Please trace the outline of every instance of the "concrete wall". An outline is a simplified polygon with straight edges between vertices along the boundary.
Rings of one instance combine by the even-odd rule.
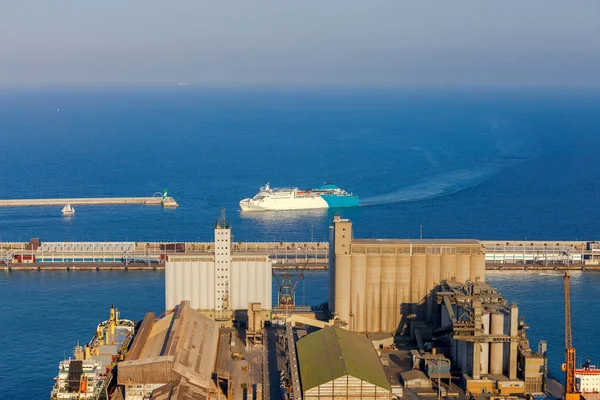
[[[460,282],[470,280],[485,281],[485,257],[478,241],[431,240],[433,241],[383,240],[353,239],[352,223],[347,220],[336,220],[330,236],[332,253],[330,270],[331,288],[330,293],[335,297],[330,303],[331,310],[341,320],[347,323],[348,329],[359,332],[395,332],[404,330],[407,319],[413,315],[418,320],[424,321],[436,319],[439,312],[434,294],[441,281],[454,279]]]
[[[184,300],[190,301],[190,306],[195,309],[208,310],[215,310],[217,306],[217,300],[222,293],[218,293],[219,290],[223,291],[223,286],[218,285],[216,275],[225,271],[218,271],[221,267],[213,261],[184,261],[188,256],[171,257],[166,263],[165,271],[166,309],[170,309]],[[260,302],[263,309],[272,309],[272,265],[265,256],[246,257],[247,261],[231,261],[228,293],[230,310],[247,309],[249,302]]]

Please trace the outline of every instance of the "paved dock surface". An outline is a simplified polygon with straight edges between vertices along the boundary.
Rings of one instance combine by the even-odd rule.
[[[70,198],[48,199],[26,199],[0,200],[0,207],[15,207],[38,206],[63,206],[67,204],[76,205],[106,205],[133,204],[162,205],[162,197],[125,197],[121,198]]]

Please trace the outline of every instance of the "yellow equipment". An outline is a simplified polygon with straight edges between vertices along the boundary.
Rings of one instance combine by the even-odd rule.
[[[565,400],[580,400],[580,395],[577,391],[575,374],[576,358],[576,351],[573,347],[572,338],[570,303],[570,277],[566,271],[564,275],[564,292],[565,314],[565,339],[566,361],[561,368],[566,372],[565,389]]]

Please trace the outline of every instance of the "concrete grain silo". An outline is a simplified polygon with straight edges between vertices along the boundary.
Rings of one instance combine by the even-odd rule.
[[[456,276],[456,254],[441,254],[441,266],[440,270],[441,280],[446,280],[450,281],[455,280]]]
[[[345,321],[349,321],[350,311],[350,307],[352,302],[351,297],[351,285],[352,267],[351,263],[352,259],[350,254],[343,254],[336,256],[336,265],[334,278],[339,284],[335,291],[335,301],[336,309],[340,318]]]
[[[481,375],[487,375],[489,372],[489,348],[490,344],[486,342],[480,344],[481,346],[481,356],[480,360],[481,364]],[[486,312],[482,314],[483,334],[486,335],[490,335],[490,322],[491,316],[490,312]]]
[[[400,325],[402,321],[402,315],[406,316],[410,313],[411,293],[411,257],[409,253],[396,254],[396,294],[395,313],[396,317],[395,328],[404,329],[405,327]]]
[[[351,280],[350,301],[351,307],[350,326],[356,331],[361,332],[365,332],[367,324],[366,315],[367,310],[366,307],[366,254],[357,254],[352,257],[351,262],[351,269],[352,273]]]
[[[336,217],[330,232],[330,276],[331,280],[329,306],[334,317],[340,320],[340,325],[359,332],[406,332],[407,324],[416,321],[425,322],[427,317],[433,318],[438,314],[435,291],[443,280],[456,280],[464,282],[470,279],[471,255],[479,255],[483,250],[479,242],[474,240],[414,239],[357,239],[353,237],[352,223],[348,220]],[[473,263],[475,275],[480,275],[482,257],[478,257]]]
[[[165,269],[165,294],[166,304],[173,304],[175,300],[176,284],[175,271],[172,267],[171,269]]]
[[[503,371],[503,343],[499,342],[500,343],[490,343],[490,361],[489,374],[502,375]],[[502,335],[504,332],[504,314],[500,312],[495,312],[491,314],[490,331],[492,335]]]
[[[411,272],[412,285],[411,296],[411,303],[414,305],[413,314],[416,314],[418,319],[422,320],[425,316],[424,299],[427,293],[426,270],[426,254],[413,254]]]
[[[208,273],[209,269],[213,269],[215,267],[212,267],[205,262],[200,261],[196,267],[196,268],[200,269],[200,280],[195,282],[199,286],[195,292],[199,292],[199,296],[200,302],[197,304],[191,303],[191,307],[198,309],[208,309],[214,307],[214,300],[209,295],[208,286],[214,286],[215,282],[209,278]],[[182,299],[186,299],[183,296]]]
[[[381,331],[388,332],[392,332],[396,330],[399,321],[397,317],[400,314],[396,304],[396,256],[393,254],[382,254],[381,259]]]
[[[170,254],[166,260],[165,273],[166,309],[172,309],[182,301],[189,301],[191,308],[198,310],[203,314],[219,321],[220,327],[230,326],[237,317],[236,311],[248,309],[249,303],[260,303],[264,321],[269,321],[272,304],[272,264],[267,254],[235,252],[231,251],[231,229],[222,217],[215,226],[215,252],[209,251],[198,254]]]
[[[464,283],[470,279],[470,254],[457,254],[456,259],[456,282]]]
[[[382,278],[381,273],[381,254],[367,254],[366,277],[366,289],[367,331],[377,332],[381,330],[381,282]]]
[[[432,292],[437,286],[440,282],[441,262],[441,254],[426,254],[426,284],[429,291],[427,294],[426,304],[427,302],[427,320],[430,321],[435,313],[435,309],[437,305],[435,297]]]
[[[481,281],[481,282],[485,281],[485,254],[472,254],[470,262],[470,280],[473,281]]]
[[[201,293],[201,291],[197,290],[192,290],[192,292],[189,297],[190,297],[190,304],[200,304],[200,297],[204,295],[205,295],[205,293]],[[201,265],[200,267],[192,268],[191,271],[191,279],[189,279],[190,284],[192,284],[192,282],[200,282],[200,275]]]

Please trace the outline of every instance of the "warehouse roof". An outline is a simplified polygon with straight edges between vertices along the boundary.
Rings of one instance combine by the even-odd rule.
[[[307,390],[346,375],[350,375],[386,389],[391,390],[378,356],[370,340],[365,337],[338,327],[328,326],[321,330],[310,334],[297,341],[297,349],[303,390]]]
[[[189,307],[189,302],[183,301],[173,312],[152,324],[148,323],[146,332],[141,328],[133,341],[131,356],[119,364],[119,371],[118,380],[120,384],[133,382],[138,384],[161,383],[171,383],[174,378],[182,377],[191,385],[206,389],[210,384],[217,351],[219,332],[218,323]],[[144,320],[149,321],[153,314]]]
[[[410,370],[402,373],[401,372],[401,376],[404,382],[406,382],[414,380],[424,380],[429,381],[429,378],[422,371],[418,370]]]

